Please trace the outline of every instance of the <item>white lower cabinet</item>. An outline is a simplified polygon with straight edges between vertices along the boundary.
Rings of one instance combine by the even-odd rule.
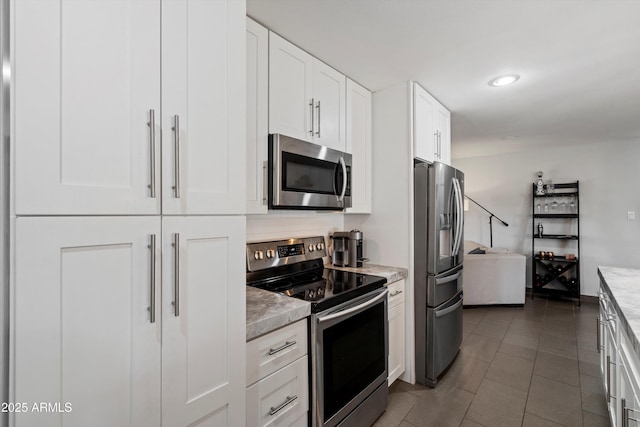
[[[625,329],[622,325],[620,313],[616,310],[609,296],[601,287],[599,294],[600,309],[598,316],[598,327],[597,331],[598,347],[600,354],[600,364],[604,390],[611,423],[615,427],[633,427],[640,426],[640,359]]]
[[[309,364],[307,352],[307,318],[247,342],[247,385],[246,414],[247,426],[308,426],[309,384],[308,378]]]
[[[68,402],[70,411],[59,413],[30,411],[12,415],[11,426],[184,426],[189,425],[244,426],[244,344],[245,328],[244,251],[245,217],[135,217],[33,217],[16,219],[16,240],[13,320],[14,368],[11,400],[17,402],[57,402],[63,409]],[[175,236],[179,236],[179,253],[172,246]]]
[[[389,296],[388,307],[389,337],[388,379],[389,387],[405,370],[405,280],[401,280],[388,285]]]

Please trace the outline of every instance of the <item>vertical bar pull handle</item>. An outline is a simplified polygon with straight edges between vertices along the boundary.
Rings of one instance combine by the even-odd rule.
[[[150,315],[150,323],[155,323],[156,309],[155,310],[156,290],[156,234],[151,234],[149,247],[150,251],[150,305],[149,309]]]
[[[438,133],[436,130],[434,133],[434,160],[437,160],[438,156]]]
[[[321,128],[321,108],[320,101],[317,101],[316,107],[317,111],[317,129],[316,134],[319,139],[321,136],[320,130]]]
[[[311,130],[309,131],[312,136],[313,136],[315,127],[314,124],[314,99],[312,98],[309,104],[310,108],[311,118]]]
[[[179,233],[174,233],[174,240],[173,244],[174,248],[174,303],[173,301],[174,309],[174,313],[175,317],[179,317],[180,307],[179,301],[180,281],[180,273],[179,269],[180,263],[180,258]]]
[[[150,153],[150,183],[148,186],[150,190],[150,198],[156,198],[156,171],[155,160],[156,156],[155,149],[155,110],[150,108],[149,115],[149,122],[146,122],[150,129],[149,135]]]
[[[599,316],[596,316],[596,326],[597,324],[596,333],[596,341],[597,351],[598,353],[601,351],[601,347],[600,328],[600,320]]]
[[[174,132],[174,165],[175,183],[173,187],[174,193],[175,198],[180,198],[180,120],[179,115],[175,114],[174,117],[174,126],[171,128]]]

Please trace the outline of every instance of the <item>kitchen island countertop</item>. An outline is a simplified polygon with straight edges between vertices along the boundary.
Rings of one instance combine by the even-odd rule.
[[[311,304],[305,301],[265,290],[247,286],[246,289],[246,341],[249,341],[260,336],[304,318],[310,315],[311,311]]]
[[[387,278],[387,284],[388,284],[407,278],[408,274],[408,270],[404,268],[395,267],[364,263],[362,267],[340,267],[329,264],[325,264],[325,268],[352,272],[356,273],[373,275]]]
[[[631,341],[637,355],[640,359],[640,303],[638,300],[638,293],[640,289],[640,269],[609,267],[599,267],[598,271],[604,290],[610,297],[615,307],[621,318],[621,326]]]

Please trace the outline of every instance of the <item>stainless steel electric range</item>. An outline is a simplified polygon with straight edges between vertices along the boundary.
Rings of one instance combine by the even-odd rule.
[[[311,379],[310,425],[314,427],[350,426],[369,427],[385,409],[387,404],[388,344],[387,293],[385,278],[324,268],[323,259],[327,254],[323,237],[309,237],[247,244],[247,285],[280,293],[311,302],[311,314],[309,326],[310,375]]]

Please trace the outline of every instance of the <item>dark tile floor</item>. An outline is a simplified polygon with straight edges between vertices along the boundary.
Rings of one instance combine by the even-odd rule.
[[[524,426],[610,426],[600,374],[595,329],[598,304],[585,302],[579,307],[569,302],[537,298],[532,301],[528,295],[524,307],[492,307],[470,308],[464,310],[464,341],[456,360],[435,389],[409,384],[398,380],[390,387],[389,404],[386,411],[376,422],[375,427],[452,426],[475,427]]]

